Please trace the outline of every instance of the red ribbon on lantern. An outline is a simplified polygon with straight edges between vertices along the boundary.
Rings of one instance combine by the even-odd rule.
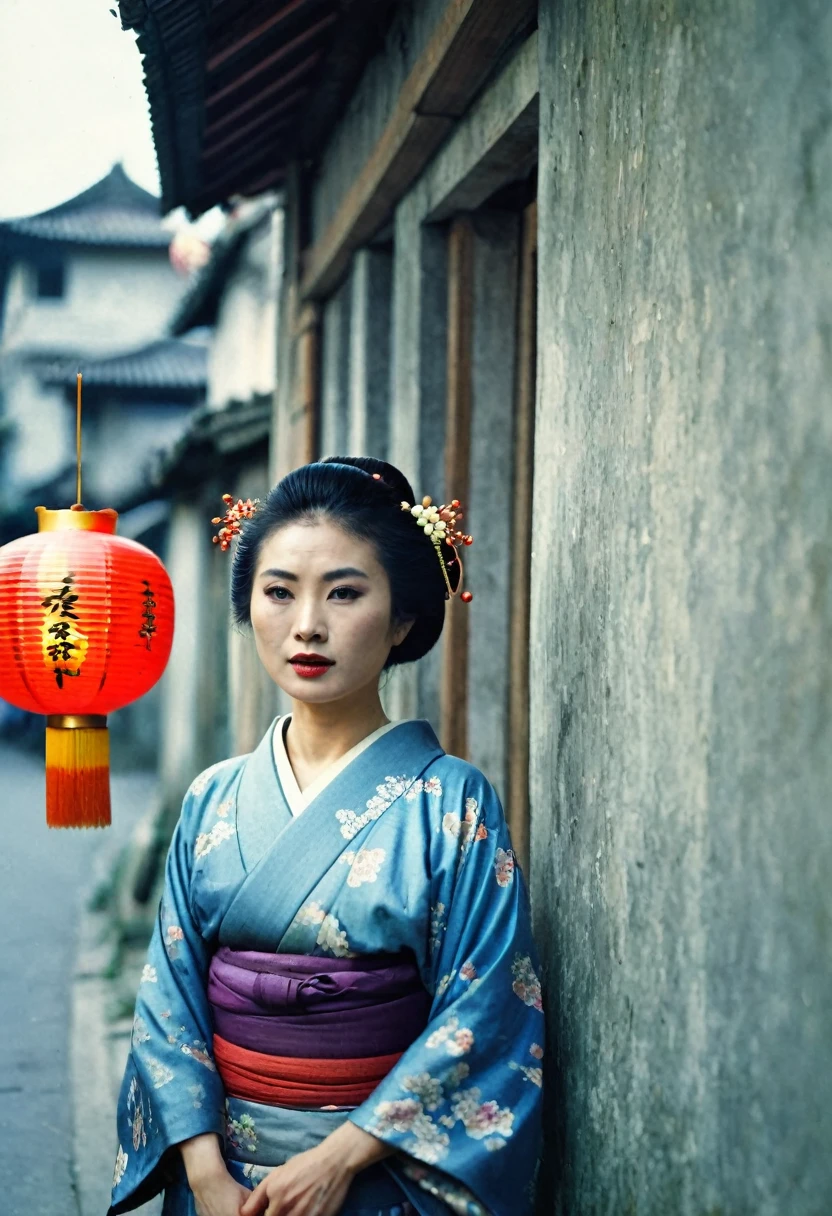
[[[90,827],[110,824],[109,749],[106,715],[145,694],[163,674],[171,650],[174,622],[174,602],[170,580],[160,559],[146,547],[116,535],[116,510],[87,511],[79,503],[66,511],[37,507],[39,533],[12,541],[0,549],[0,696],[22,709],[46,715],[46,812],[49,827]]]

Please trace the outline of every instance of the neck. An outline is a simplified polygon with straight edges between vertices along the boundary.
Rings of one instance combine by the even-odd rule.
[[[335,762],[363,739],[388,721],[381,704],[377,686],[373,684],[347,700],[321,704],[293,701],[292,716],[286,736],[286,744],[290,761],[294,767],[298,764],[308,768],[322,768]]]

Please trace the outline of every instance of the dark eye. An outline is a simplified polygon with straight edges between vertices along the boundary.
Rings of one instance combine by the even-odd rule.
[[[362,593],[355,588],[345,586],[336,588],[330,593],[330,597],[342,602],[347,602],[359,598]]]
[[[290,598],[290,593],[287,588],[280,586],[276,586],[267,589],[265,594],[269,597],[281,602],[284,602]]]

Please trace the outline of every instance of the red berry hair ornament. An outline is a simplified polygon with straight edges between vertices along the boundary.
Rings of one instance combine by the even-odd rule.
[[[260,503],[259,499],[238,499],[235,504],[231,494],[226,493],[221,497],[226,506],[225,516],[214,517],[211,523],[221,525],[218,532],[212,539],[214,544],[219,544],[222,551],[226,551],[229,547],[232,540],[240,535],[243,522],[253,517]]]
[[[434,506],[430,496],[425,496],[420,504],[414,505],[401,501],[401,509],[410,513],[434,545],[441,567],[447,590],[447,598],[459,597],[466,604],[472,601],[473,595],[469,590],[462,591],[464,569],[459,550],[460,546],[471,546],[474,537],[463,532],[456,526],[463,516],[459,500],[453,499],[449,505]],[[447,569],[456,563],[459,568],[459,577],[453,587]],[[452,549],[453,557],[447,557],[443,551],[443,546]]]

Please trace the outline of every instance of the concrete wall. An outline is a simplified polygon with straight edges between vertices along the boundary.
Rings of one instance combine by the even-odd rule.
[[[549,1150],[542,1212],[645,1216],[819,1216],[832,1210],[831,1026],[832,712],[832,8],[818,1],[739,0],[736,4],[543,0],[540,11],[539,360],[532,627],[532,886],[550,1010]]]

